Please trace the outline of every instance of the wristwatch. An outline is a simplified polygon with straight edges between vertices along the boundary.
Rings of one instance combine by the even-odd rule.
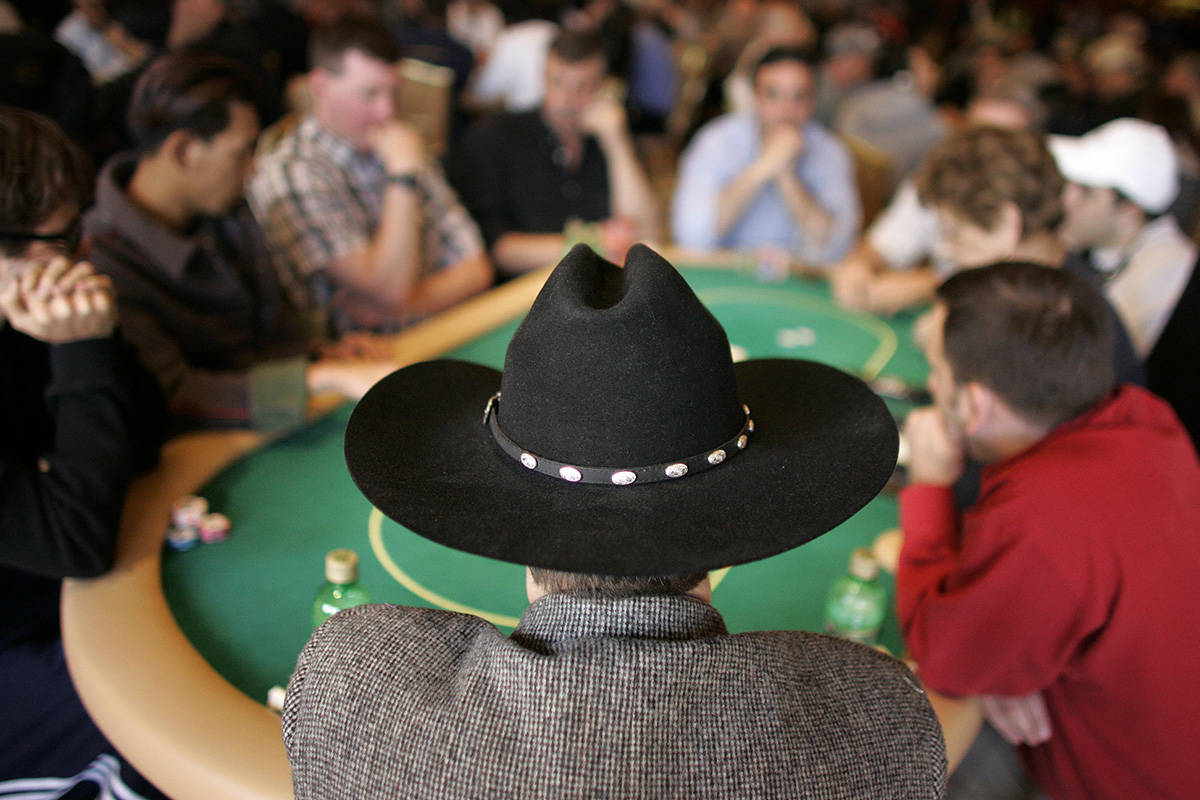
[[[397,174],[387,174],[385,178],[387,184],[398,184],[410,189],[414,190],[418,188],[418,180],[416,174],[412,172]]]

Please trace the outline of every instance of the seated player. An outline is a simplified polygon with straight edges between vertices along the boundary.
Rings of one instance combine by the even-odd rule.
[[[127,118],[139,150],[115,156],[100,173],[95,206],[83,220],[96,266],[114,280],[121,312],[122,329],[165,390],[176,428],[235,426],[275,429],[303,421],[309,391],[332,390],[357,398],[378,378],[395,368],[390,362],[308,361],[311,324],[305,312],[303,289],[293,286],[287,294],[242,194],[259,128],[251,84],[235,62],[186,49],[160,58],[139,77]]]
[[[424,316],[456,304],[490,285],[493,273],[477,228],[446,182],[439,166],[427,159],[418,132],[395,117],[396,48],[378,22],[346,16],[312,33],[310,83],[314,109],[260,161],[249,191],[249,200],[274,252],[295,270],[338,331],[394,331]]]
[[[939,235],[937,213],[920,202],[913,173],[900,184],[888,205],[872,223],[849,256],[834,266],[830,274],[832,295],[845,308],[889,314],[928,300],[930,289],[954,271],[957,266],[934,253]],[[968,107],[964,119],[964,128],[991,126],[1015,130],[1030,130],[1044,112],[1030,90],[1017,85],[975,97]]]
[[[579,244],[557,266],[508,348],[504,372],[458,361],[427,362],[398,371],[367,393],[350,420],[345,446],[351,475],[370,501],[414,532],[450,547],[525,565],[530,605],[510,638],[477,617],[437,610],[368,604],[339,613],[319,628],[301,654],[286,695],[282,725],[298,799],[538,797],[939,798],[947,764],[938,722],[918,685],[899,661],[846,640],[795,631],[730,635],[710,601],[708,569],[758,559],[800,545],[844,520],[877,494],[893,469],[898,438],[885,406],[858,380],[829,367],[795,359],[731,363],[727,336],[673,267],[645,246],[634,245],[622,270]]]
[[[1166,129],[1141,120],[1126,118],[1107,123],[1081,137],[1050,136],[1047,143],[1068,183],[1064,197],[1066,215],[1060,234],[1069,251],[1088,251],[1087,264],[1099,275],[1105,293],[1124,322],[1140,358],[1149,355],[1184,290],[1197,257],[1197,245],[1184,234],[1168,210],[1179,191],[1179,169],[1174,146]]]
[[[114,333],[117,317],[111,283],[87,264],[67,257],[78,241],[78,214],[90,195],[92,170],[85,156],[48,120],[24,111],[0,106],[0,387],[0,416],[4,427],[0,452],[0,601],[5,609],[0,634],[0,796],[23,796],[34,787],[45,796],[140,798],[161,796],[123,762],[91,721],[75,693],[63,656],[58,617],[59,584],[61,578],[99,576],[112,566],[122,505],[130,478],[155,460],[164,422],[161,394],[134,354]]]
[[[843,145],[824,127],[810,119],[815,81],[805,48],[778,47],[768,50],[754,70],[754,113],[727,114],[703,126],[683,154],[673,201],[672,232],[680,245],[694,249],[777,247],[786,250],[793,259],[807,266],[824,265],[845,256],[858,232],[861,214],[851,159]]]
[[[1195,578],[1200,564],[1200,465],[1184,430],[1166,403],[1138,387],[1113,382],[1110,317],[1100,293],[1079,275],[1026,263],[1006,263],[960,273],[939,287],[927,355],[935,407],[914,410],[904,426],[911,450],[908,487],[899,494],[904,541],[899,560],[896,605],[905,639],[925,684],[948,694],[981,697],[989,720],[1019,751],[1039,790],[1056,800],[1200,797],[1195,740],[1189,733],[1200,712],[1194,679],[1200,667],[1200,595]],[[968,513],[957,514],[950,489],[967,454],[985,463],[979,501]]]
[[[552,41],[546,64],[546,90],[538,110],[499,115],[468,133],[453,175],[473,216],[479,221],[498,271],[510,275],[553,264],[562,254],[567,241],[564,234],[569,222],[602,223],[601,245],[619,256],[635,240],[656,240],[660,234],[659,208],[635,153],[624,110],[618,102],[600,94],[607,72],[603,40],[596,34],[564,30]]]
[[[1025,131],[982,126],[958,133],[935,148],[916,178],[921,202],[937,211],[938,230],[934,253],[955,271],[977,267],[1003,260],[1024,260],[1085,274],[1087,270],[1078,258],[1068,257],[1056,232],[1063,218],[1062,200],[1064,183],[1050,152],[1038,137]],[[1144,383],[1143,367],[1120,320],[1114,322],[1114,366],[1118,380]],[[910,302],[929,302],[941,280],[931,273]],[[917,321],[918,339],[926,326]]]

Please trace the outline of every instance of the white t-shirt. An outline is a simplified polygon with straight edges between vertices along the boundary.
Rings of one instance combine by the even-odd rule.
[[[502,101],[506,110],[515,112],[530,110],[539,107],[544,91],[544,73],[549,46],[558,29],[554,23],[542,20],[529,20],[505,28],[496,39],[490,57],[476,77],[473,89],[476,97],[483,102]]]
[[[867,243],[880,255],[890,268],[897,270],[908,270],[928,258],[933,260],[932,265],[939,276],[946,277],[953,271],[955,265],[935,259],[933,251],[939,235],[939,226],[936,212],[922,205],[913,180],[904,180],[899,186],[888,205],[873,221],[866,234]]]

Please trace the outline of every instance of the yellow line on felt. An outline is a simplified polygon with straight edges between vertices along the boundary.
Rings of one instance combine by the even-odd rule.
[[[515,628],[519,622],[517,618],[476,609],[446,598],[428,589],[407,574],[390,556],[383,541],[382,528],[383,514],[373,506],[368,519],[369,540],[374,554],[386,571],[398,582],[413,594],[436,606],[450,611],[475,615],[495,625]],[[731,568],[727,567],[711,571],[709,575],[711,588],[714,591],[723,580]]]
[[[444,597],[428,589],[411,577],[392,559],[383,542],[382,529],[383,514],[373,506],[368,521],[368,533],[373,552],[386,571],[403,586],[415,595],[436,606],[449,611],[474,615],[482,618],[494,625],[515,628],[519,622],[518,618],[485,611],[464,605]]]
[[[724,287],[699,291],[698,296],[706,305],[748,300],[762,304],[797,308],[839,319],[864,329],[879,341],[879,345],[862,366],[860,374],[864,380],[872,380],[879,374],[898,349],[898,342],[895,332],[879,318],[871,315],[844,311],[824,300],[793,292],[782,291],[778,288],[757,288]]]

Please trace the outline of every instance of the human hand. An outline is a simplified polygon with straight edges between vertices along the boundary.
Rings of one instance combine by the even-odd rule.
[[[593,134],[603,144],[613,141],[627,134],[626,114],[623,106],[611,97],[600,96],[587,105],[583,110],[580,116],[580,126],[584,132]]]
[[[936,407],[929,406],[911,411],[905,421],[903,433],[909,444],[908,476],[910,484],[925,484],[937,486],[948,486],[953,484],[963,472],[965,460],[964,446],[960,434],[949,426],[942,414]]]
[[[343,361],[326,359],[313,363],[308,367],[307,384],[310,393],[334,392],[352,400],[358,400],[381,379],[398,369],[398,364],[386,361],[367,361],[363,360]]]
[[[226,4],[220,0],[175,0],[172,7],[170,26],[167,35],[168,48],[175,49],[180,48],[197,41],[210,34],[220,23],[226,14]]]
[[[395,352],[394,337],[361,332],[352,332],[343,335],[335,341],[322,343],[318,348],[322,358],[341,359],[362,359],[384,361],[392,358]]]
[[[834,267],[829,276],[831,292],[838,305],[849,310],[860,311],[867,310],[867,291],[873,272],[868,261],[856,254],[852,254]]]
[[[97,273],[88,262],[73,263],[61,255],[47,262],[23,266],[5,264],[2,272],[5,276],[0,292],[0,312],[16,330],[51,345],[108,337],[116,327],[117,313],[112,284],[108,277]]]
[[[763,141],[758,160],[765,174],[775,177],[790,167],[803,152],[805,147],[805,140],[802,131],[794,125],[773,125],[764,132]]]
[[[1043,696],[1039,691],[1029,695],[1020,697],[993,695],[986,695],[979,698],[981,707],[987,720],[1010,744],[1034,746],[1045,743],[1051,738],[1052,730],[1050,719]]]
[[[602,223],[600,229],[600,242],[604,257],[613,263],[622,264],[628,251],[636,241],[636,229],[632,220],[627,217],[611,217]]]
[[[374,151],[383,162],[388,174],[403,174],[415,172],[423,165],[425,158],[423,141],[418,131],[412,126],[400,120],[393,119],[387,121],[375,129],[371,135],[371,145]]]

